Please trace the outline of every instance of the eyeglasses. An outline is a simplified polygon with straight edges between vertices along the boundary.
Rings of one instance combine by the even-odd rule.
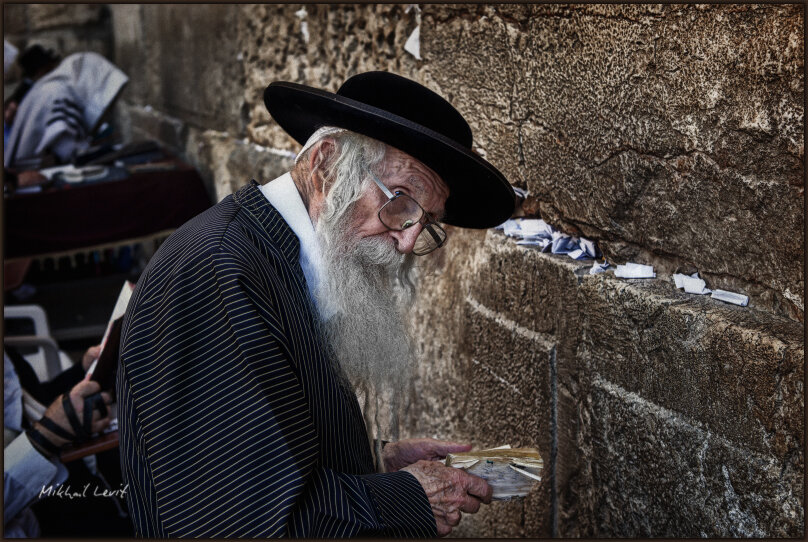
[[[383,225],[391,230],[402,231],[418,223],[423,223],[423,228],[416,240],[412,253],[419,256],[425,255],[442,246],[446,241],[447,235],[445,231],[435,220],[432,216],[421,207],[419,203],[409,196],[398,191],[394,195],[368,168],[368,171],[376,184],[389,199],[378,211],[378,216]]]

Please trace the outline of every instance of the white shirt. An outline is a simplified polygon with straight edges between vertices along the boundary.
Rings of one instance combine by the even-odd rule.
[[[318,240],[310,216],[289,172],[261,186],[260,189],[273,207],[278,211],[300,241],[300,263],[311,297],[316,304],[314,293],[319,283],[322,270],[321,254]]]

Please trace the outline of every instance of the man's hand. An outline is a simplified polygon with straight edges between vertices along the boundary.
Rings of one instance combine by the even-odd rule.
[[[43,175],[37,171],[33,170],[28,170],[17,173],[17,182],[19,188],[38,185],[48,181],[48,178]]]
[[[471,445],[428,438],[421,439],[409,439],[388,443],[382,451],[382,458],[387,472],[394,472],[421,460],[434,461],[443,460],[448,453],[470,451]]]
[[[90,347],[84,354],[82,360],[82,366],[85,372],[88,370],[94,360],[98,358],[101,352],[101,344]]]
[[[461,519],[461,512],[476,513],[482,503],[490,503],[493,491],[486,481],[462,470],[451,467],[447,467],[436,461],[427,461],[423,460],[400,470],[411,473],[417,479],[424,489],[429,500],[436,522],[438,533],[441,537],[448,535]]]
[[[100,390],[99,382],[83,380],[70,389],[69,396],[74,409],[78,418],[83,420],[84,398],[94,394]],[[62,403],[62,396],[60,396],[46,409],[45,416],[68,432],[73,433]],[[61,448],[71,441],[60,437],[47,429],[37,422],[34,427],[54,445]],[[109,414],[102,419],[98,411],[94,411],[92,419],[92,432],[97,433],[110,424]],[[110,404],[112,400],[110,394],[106,392],[101,393],[106,404]]]

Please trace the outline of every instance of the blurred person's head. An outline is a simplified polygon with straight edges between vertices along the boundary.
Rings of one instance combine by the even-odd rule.
[[[46,49],[39,44],[35,44],[26,48],[18,58],[18,62],[22,69],[23,76],[28,79],[35,81],[42,77],[59,65],[61,58],[50,49]]]

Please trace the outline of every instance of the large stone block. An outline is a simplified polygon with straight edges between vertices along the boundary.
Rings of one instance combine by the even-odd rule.
[[[597,375],[593,380],[592,407],[593,414],[591,458],[594,481],[596,536],[642,537],[647,536],[680,537],[802,537],[804,533],[804,516],[803,469],[789,460],[784,462],[768,454],[760,454],[725,439],[721,435],[677,412],[666,409]]]
[[[132,103],[143,106],[147,105],[146,98],[146,84],[144,80],[146,76],[148,63],[147,54],[148,50],[143,38],[143,21],[142,12],[143,6],[135,4],[115,4],[110,6],[112,30],[114,38],[115,62],[122,70],[130,76],[130,81],[126,91],[126,99]]]
[[[240,7],[231,5],[205,5],[204,9],[191,5],[146,5],[116,10],[116,28],[132,24],[132,30],[121,34],[119,41],[123,49],[120,54],[132,80],[132,98],[141,106],[149,105],[198,128],[227,131],[239,137],[243,133],[244,76],[239,51],[237,30]],[[134,55],[123,55],[130,50]]]
[[[3,26],[4,38],[7,39],[13,35],[21,35],[27,32],[28,28],[28,6],[24,4],[4,4],[3,9]]]
[[[98,22],[108,15],[108,8],[102,4],[30,4],[27,11],[29,30],[35,31],[67,26],[81,26]]]
[[[581,345],[577,357],[583,371],[602,377],[701,423],[718,435],[760,453],[770,453],[782,459],[803,447],[804,396],[801,384],[804,361],[801,326],[795,322],[750,309],[727,305],[713,299],[681,293],[668,281],[620,281],[607,274],[585,278],[579,293],[589,309],[582,327]]]
[[[180,153],[184,150],[188,135],[187,134],[188,128],[181,120],[170,116],[149,106],[143,107],[124,102],[121,108],[121,115],[125,133],[133,140],[152,139],[157,141],[167,148],[170,152]],[[127,93],[122,97],[127,98]],[[123,92],[128,93],[128,89]]]
[[[241,140],[234,139],[225,133],[208,130],[193,138],[189,143],[187,151],[192,160],[205,168],[205,174],[211,178],[215,189],[215,200],[219,201],[254,179],[261,184],[268,182],[288,171],[294,166],[294,155],[288,152],[269,149]]]
[[[605,254],[620,263],[640,253],[698,269],[714,288],[745,289],[761,307],[802,320],[804,281],[799,248],[803,243],[803,12],[798,5],[629,6],[537,5],[532,6],[426,6],[421,34],[426,73],[470,120],[478,144],[513,183],[526,187],[541,203],[542,213],[557,225],[602,241]]]
[[[336,91],[345,79],[357,73],[373,70],[388,70],[418,80],[417,67],[419,62],[402,48],[416,24],[414,12],[406,13],[404,5],[317,5],[291,6],[262,4],[245,6],[239,33],[243,40],[244,72],[246,76],[246,101],[250,116],[248,132],[252,140],[267,147],[295,150],[297,146],[270,118],[264,107],[262,95],[265,88],[270,82],[278,80],[291,81]]]

